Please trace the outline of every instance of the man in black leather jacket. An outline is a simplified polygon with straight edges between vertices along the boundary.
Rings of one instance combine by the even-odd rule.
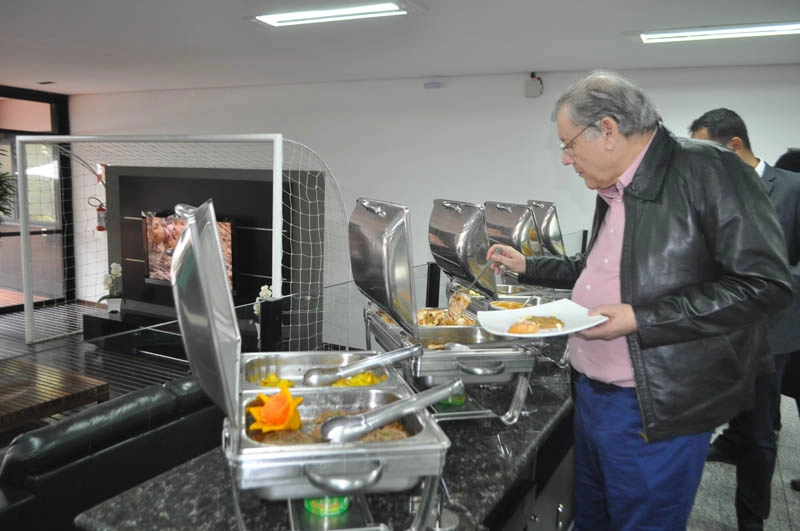
[[[570,361],[577,372],[575,406],[575,530],[685,528],[700,479],[712,429],[753,405],[753,381],[759,364],[771,365],[765,319],[791,302],[792,290],[779,225],[758,177],[730,150],[687,139],[676,139],[664,126],[648,97],[636,86],[613,72],[595,72],[576,82],[558,101],[553,113],[562,142],[562,163],[571,166],[598,195],[590,245],[585,253],[569,257],[526,257],[509,246],[491,246],[487,255],[498,273],[500,264],[521,275],[520,282],[573,289],[573,300],[608,318],[607,322],[569,337]]]
[[[791,305],[770,319],[768,341],[774,358],[775,370],[758,373],[755,383],[755,407],[734,417],[727,428],[712,443],[707,457],[707,461],[722,460],[734,462],[737,466],[735,507],[740,529],[763,529],[763,521],[769,517],[771,500],[771,485],[777,452],[775,431],[780,427],[780,383],[789,357],[800,348],[800,297],[796,296]],[[719,108],[707,112],[692,122],[689,128],[692,138],[707,140],[727,147],[753,168],[763,183],[768,196],[775,208],[786,245],[786,254],[792,273],[794,286],[800,284],[800,175],[770,166],[754,155],[745,123],[739,115],[730,109]]]

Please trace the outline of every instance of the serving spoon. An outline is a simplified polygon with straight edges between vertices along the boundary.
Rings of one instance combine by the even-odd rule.
[[[340,379],[350,377],[375,367],[389,365],[407,358],[421,355],[423,351],[421,345],[414,345],[375,355],[341,367],[329,368],[313,368],[305,372],[303,379],[303,384],[309,386],[323,386],[330,385]]]
[[[335,443],[341,443],[355,441],[368,433],[415,411],[434,404],[455,394],[464,394],[464,385],[462,380],[458,379],[432,388],[407,398],[400,399],[362,414],[333,417],[325,421],[321,426],[320,431],[322,438]]]
[[[448,313],[450,318],[454,319],[461,315],[470,303],[470,297],[469,292],[474,287],[487,271],[494,261],[489,259],[482,267],[471,283],[466,287],[458,289],[451,294],[448,304]],[[501,250],[498,246],[492,254],[500,253]]]

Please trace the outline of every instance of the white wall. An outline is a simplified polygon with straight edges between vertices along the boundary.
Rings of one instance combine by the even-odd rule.
[[[590,227],[594,195],[572,171],[560,163],[559,141],[550,114],[556,97],[579,73],[540,73],[546,89],[541,97],[529,100],[523,96],[525,77],[519,74],[444,79],[444,88],[424,90],[423,79],[305,85],[170,91],[77,96],[70,98],[72,134],[164,134],[281,133],[314,149],[331,168],[341,188],[349,214],[358,195],[407,204],[411,208],[415,264],[430,260],[427,238],[427,225],[434,197],[479,202],[490,200],[523,203],[530,199],[555,201],[565,234]],[[667,126],[679,135],[685,135],[690,122],[708,109],[724,106],[740,112],[748,126],[755,153],[771,163],[789,146],[800,146],[797,111],[800,107],[800,65],[784,66],[630,71],[625,73],[651,95]]]

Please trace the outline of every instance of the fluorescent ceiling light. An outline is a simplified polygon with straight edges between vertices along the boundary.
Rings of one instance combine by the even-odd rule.
[[[277,27],[282,26],[327,22],[400,15],[404,15],[408,12],[402,9],[395,3],[381,3],[342,8],[264,15],[253,17],[258,21]]]
[[[641,33],[640,36],[643,43],[657,43],[736,38],[764,36],[772,36],[800,34],[800,22],[772,24],[726,27],[712,27],[683,30],[673,30],[661,32]]]

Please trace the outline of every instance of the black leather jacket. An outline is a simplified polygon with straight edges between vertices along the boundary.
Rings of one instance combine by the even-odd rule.
[[[661,126],[623,197],[626,223],[621,260],[621,301],[632,305],[639,330],[627,336],[646,439],[652,441],[711,430],[753,406],[753,381],[760,363],[773,363],[768,349],[766,319],[792,301],[792,288],[782,234],[774,211],[756,173],[732,152],[707,142],[676,138]],[[585,264],[584,254],[571,257],[529,258],[522,282],[571,289]],[[592,243],[607,210],[607,204],[598,196],[592,235]]]

